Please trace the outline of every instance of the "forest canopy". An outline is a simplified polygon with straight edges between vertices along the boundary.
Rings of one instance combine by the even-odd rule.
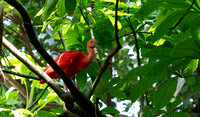
[[[8,117],[22,117],[26,116],[39,117],[47,116],[54,117],[68,116],[71,117],[95,117],[112,116],[116,117],[127,116],[155,117],[153,116],[174,117],[182,116],[187,117],[200,115],[200,99],[199,95],[200,87],[200,81],[199,77],[200,73],[199,63],[200,51],[200,0],[48,0],[44,1],[36,0],[5,0],[0,2],[0,46],[1,50],[0,87],[0,116]],[[80,51],[87,55],[87,42],[91,39],[95,39],[102,50],[97,49],[95,58],[89,66],[81,71],[70,79],[58,65],[53,60],[64,52],[74,50]],[[49,64],[61,78],[52,80],[49,76],[42,72]],[[40,79],[44,80],[46,84],[39,84]]]

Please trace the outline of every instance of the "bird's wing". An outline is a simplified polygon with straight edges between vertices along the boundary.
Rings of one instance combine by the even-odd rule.
[[[69,70],[74,68],[71,66],[75,65],[75,63],[79,61],[80,58],[82,58],[81,54],[82,56],[81,52],[77,51],[74,50],[74,51],[65,52],[58,56],[55,60],[55,61],[59,66],[59,68],[60,66],[62,70],[63,69],[65,73]],[[55,72],[51,66],[49,66],[43,71],[45,72],[52,78],[59,78],[59,75]],[[70,73],[69,75],[68,73],[69,77],[71,77]]]
[[[80,53],[79,51],[74,50],[72,51],[64,52],[64,53],[58,56],[55,60],[55,61],[62,69],[65,68],[70,68],[71,65],[73,65],[73,63],[78,61]]]

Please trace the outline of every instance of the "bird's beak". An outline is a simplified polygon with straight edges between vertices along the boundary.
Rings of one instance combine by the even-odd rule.
[[[102,49],[100,47],[97,43],[94,43],[94,47],[98,49],[103,53]]]

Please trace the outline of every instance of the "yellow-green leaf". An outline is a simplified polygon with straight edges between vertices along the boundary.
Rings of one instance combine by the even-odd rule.
[[[15,110],[18,111],[28,115],[33,115],[33,113],[26,109],[19,109]]]
[[[111,17],[113,16],[108,15],[108,17],[111,22],[114,27],[115,25],[115,18]],[[117,22],[118,28],[121,29],[122,27],[121,23],[118,21]]]

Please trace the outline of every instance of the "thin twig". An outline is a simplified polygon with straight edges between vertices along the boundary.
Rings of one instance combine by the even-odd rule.
[[[191,8],[195,2],[195,0],[193,0],[193,1],[189,7],[187,9],[183,15],[179,20],[174,26],[169,29],[172,30],[178,26],[186,15]]]
[[[95,39],[92,27],[90,21],[88,20],[87,19],[82,10],[80,6],[79,5],[79,9],[81,13],[81,14],[88,26],[90,30],[91,38],[94,39]],[[97,50],[98,49],[94,48],[96,54],[96,58],[99,66],[102,66],[102,64],[100,60],[99,56],[97,52]]]
[[[28,110],[31,110],[32,108],[41,98],[49,86],[50,85],[47,85],[38,98],[38,99],[33,102],[28,108]]]
[[[89,22],[86,18],[86,17],[83,12],[81,7],[79,5],[79,9],[81,13],[81,14],[83,17],[89,28],[91,28],[91,24]]]
[[[88,96],[90,98],[92,95],[96,87],[100,80],[102,75],[103,75],[104,72],[107,68],[110,63],[109,60],[110,62],[110,60],[122,47],[119,41],[118,33],[117,18],[118,17],[117,13],[118,9],[117,11],[118,7],[118,4],[119,0],[116,0],[115,15],[115,38],[117,43],[117,47],[107,58],[104,63],[93,84],[92,83],[92,87],[91,89]]]
[[[61,40],[61,42],[65,51],[68,51],[64,40],[63,38],[62,31],[61,29],[60,31],[58,31],[59,36]]]
[[[89,21],[89,19],[88,21],[82,10],[80,6],[79,9],[81,13],[81,14],[88,26],[90,30],[91,38],[94,39],[95,39],[94,35],[91,24]]]
[[[36,76],[27,75],[18,73],[19,72],[14,72],[6,70],[1,70],[6,73],[15,75],[26,78],[30,79],[39,80],[40,80],[40,78]]]
[[[129,26],[132,31],[133,35],[135,39],[135,43],[137,58],[137,62],[138,66],[141,66],[140,57],[139,47],[137,39],[137,34],[136,36],[137,33],[133,27],[131,22],[130,18],[126,18],[126,20]],[[140,100],[141,104],[140,105],[140,110],[142,116],[143,113],[144,99],[144,95],[141,95]],[[141,80],[141,75],[140,78]]]
[[[135,31],[136,33],[146,25],[146,23],[142,23],[142,25],[140,25],[140,27]]]

